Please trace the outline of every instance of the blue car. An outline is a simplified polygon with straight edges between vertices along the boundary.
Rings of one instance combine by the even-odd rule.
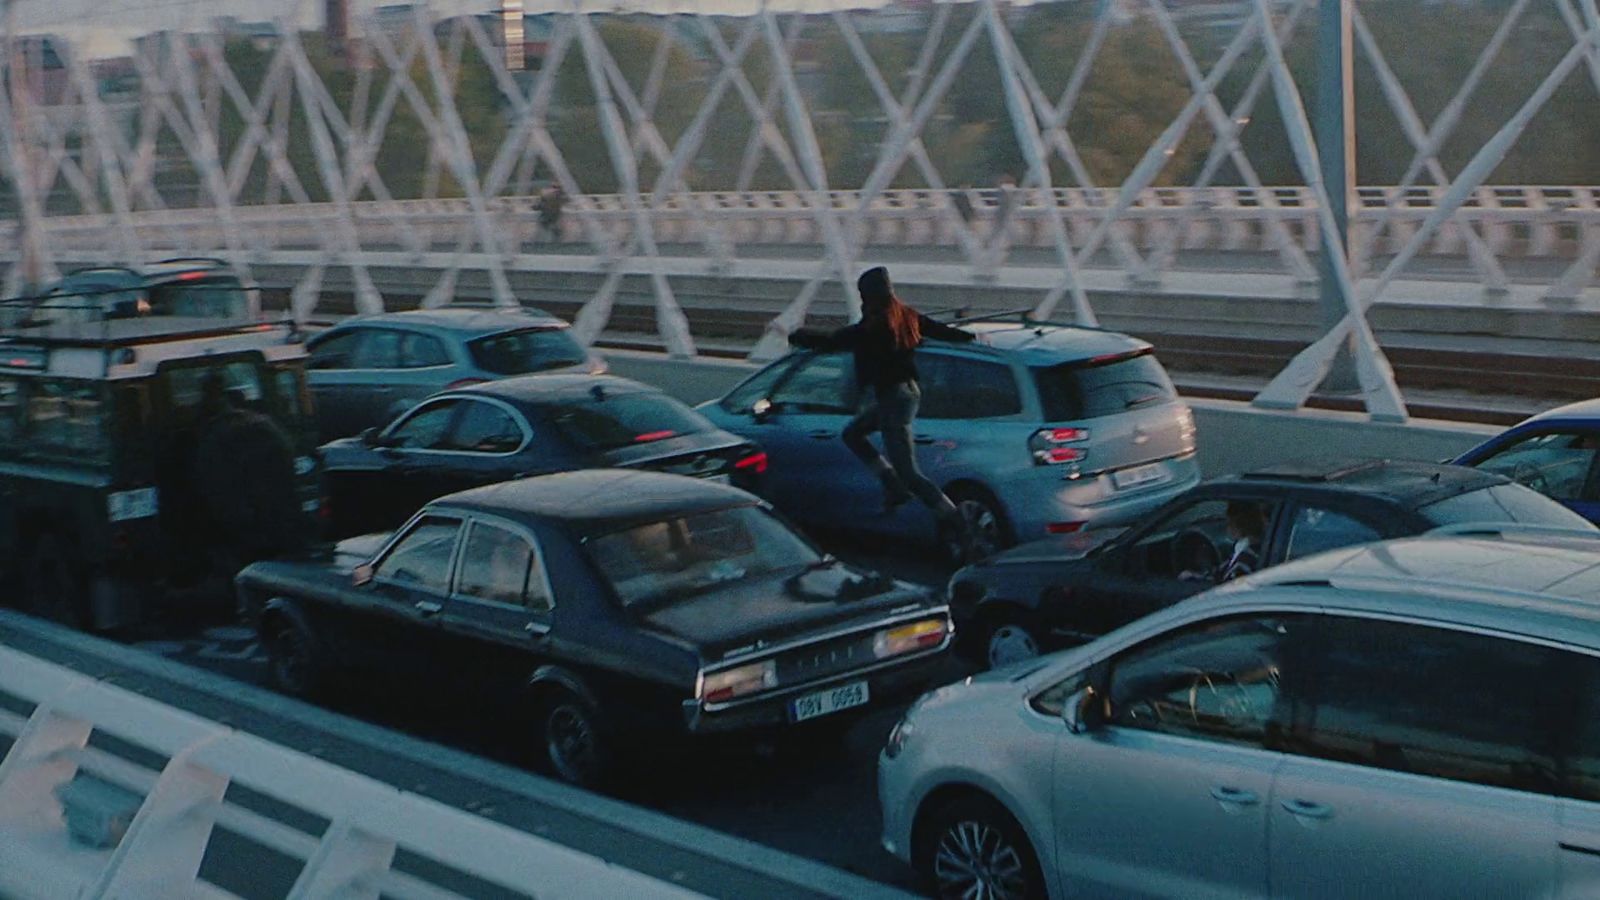
[[[514,376],[551,372],[597,374],[605,372],[605,362],[579,344],[570,334],[566,322],[537,310],[454,307],[388,313],[350,318],[310,339],[309,385],[315,399],[319,429],[324,440],[357,434],[369,427],[381,426],[436,392]]]
[[[957,503],[979,537],[979,552],[985,555],[1015,543],[1102,525],[1130,522],[1199,482],[1192,415],[1148,343],[1114,331],[1051,324],[976,322],[966,326],[980,336],[976,342],[956,345],[930,341],[917,352],[924,398],[914,435],[923,471]],[[932,514],[914,502],[884,515],[880,482],[844,445],[839,435],[856,408],[852,356],[843,352],[795,352],[762,369],[721,398],[698,407],[715,425],[762,445],[771,460],[761,491],[783,513],[803,523],[933,542],[939,538]],[[953,558],[958,548],[943,546]]]
[[[1564,504],[1590,521],[1600,523],[1600,475],[1597,471],[1597,453],[1600,449],[1600,398],[1563,406],[1529,418],[1453,460],[1457,464],[1480,468],[1503,475]]]
[[[767,462],[759,447],[718,428],[684,404],[655,388],[615,376],[542,375],[502,380],[445,391],[423,401],[383,429],[370,428],[357,437],[330,441],[320,449],[333,535],[341,537],[396,528],[426,502],[455,491],[533,475],[596,467],[651,469],[754,488]]]

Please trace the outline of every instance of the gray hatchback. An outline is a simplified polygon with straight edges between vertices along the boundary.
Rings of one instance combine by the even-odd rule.
[[[601,374],[607,369],[604,361],[574,340],[565,321],[535,309],[452,308],[396,312],[348,319],[309,340],[310,360],[309,384],[315,399],[320,433],[324,440],[357,434],[367,428],[385,424],[435,392],[501,378],[547,372]]]
[[[915,866],[938,897],[1044,898],[1593,898],[1600,885],[1600,541],[1593,532],[1470,523],[1422,537],[1345,548],[1272,568],[1162,611],[1073,651],[989,673],[927,695],[895,727],[880,758],[879,783],[886,847]]]

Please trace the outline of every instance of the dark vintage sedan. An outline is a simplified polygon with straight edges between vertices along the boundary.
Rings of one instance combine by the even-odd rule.
[[[430,680],[484,686],[472,696],[512,696],[511,714],[531,717],[537,759],[564,780],[587,785],[601,779],[621,747],[660,735],[812,729],[814,719],[832,723],[926,685],[953,635],[947,610],[931,592],[823,556],[752,494],[706,480],[608,468],[529,478],[455,494],[429,503],[394,536],[347,540],[331,557],[252,564],[237,579],[241,605],[259,629],[276,687],[295,695],[313,694],[344,670],[430,673]]]
[[[1439,527],[1498,522],[1590,531],[1595,527],[1560,504],[1496,474],[1445,464],[1372,460],[1326,461],[1312,460],[1208,480],[1158,509],[1143,523],[1129,529],[1093,530],[1018,547],[955,573],[949,584],[949,599],[961,637],[961,654],[995,667],[1098,636],[1214,586],[1220,579],[1346,546],[1423,533]],[[1230,572],[1227,564],[1241,554],[1248,539],[1248,565]],[[1251,522],[1255,535],[1246,539],[1238,525]]]
[[[410,517],[423,503],[452,492],[524,476],[609,466],[653,469],[731,483],[749,490],[767,468],[767,458],[757,445],[718,428],[689,407],[657,389],[625,379],[601,375],[542,375],[503,380],[447,391],[429,398],[382,429],[325,444],[322,454],[333,538],[393,529]]]

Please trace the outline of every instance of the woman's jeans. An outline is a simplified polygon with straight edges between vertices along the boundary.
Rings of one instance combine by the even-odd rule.
[[[938,487],[921,473],[916,461],[912,432],[921,397],[920,388],[914,380],[876,388],[863,389],[858,411],[842,431],[842,439],[849,449],[878,475],[891,503],[913,494],[943,520],[959,518],[956,506]],[[873,431],[880,431],[887,459],[867,439]]]

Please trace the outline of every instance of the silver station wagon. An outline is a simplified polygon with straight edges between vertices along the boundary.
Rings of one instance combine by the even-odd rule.
[[[1107,330],[1033,322],[956,322],[979,335],[976,343],[950,344],[929,340],[916,354],[924,394],[914,436],[920,466],[960,507],[978,537],[980,555],[1053,534],[1133,521],[1199,481],[1192,416],[1148,342]],[[934,519],[920,504],[908,503],[889,515],[882,514],[882,490],[876,478],[847,448],[839,436],[856,409],[852,356],[843,352],[795,352],[757,372],[720,399],[698,407],[717,425],[763,446],[772,461],[762,493],[789,517],[812,526],[839,528],[929,542],[937,536]]]
[[[951,897],[1305,897],[1508,898],[1600,896],[1600,537],[1530,526],[1470,527],[1341,550],[1272,568],[1158,613],[1075,650],[987,674],[924,696],[894,730],[879,762],[885,847],[914,865],[937,895]]]

